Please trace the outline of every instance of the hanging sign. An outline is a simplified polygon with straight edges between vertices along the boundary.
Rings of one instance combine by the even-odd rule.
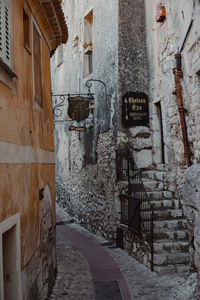
[[[140,126],[144,126],[148,125],[149,121],[149,114],[148,97],[145,93],[141,92],[128,92],[123,96],[122,101],[122,123],[123,123],[125,127]]]
[[[87,97],[77,96],[75,97],[68,97],[69,106],[68,109],[68,115],[72,120],[76,120],[78,122],[82,121],[88,118],[90,111],[89,103],[91,99]]]
[[[80,131],[78,132],[83,131],[87,130],[86,129],[86,128],[82,126],[83,127],[79,127],[71,126],[69,127],[69,131]]]

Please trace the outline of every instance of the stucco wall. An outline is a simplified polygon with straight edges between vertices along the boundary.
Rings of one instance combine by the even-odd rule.
[[[42,9],[30,1],[24,1],[12,1],[12,15],[11,46],[12,62],[11,69],[17,75],[13,79],[1,66],[0,73],[0,116],[1,120],[0,137],[1,158],[0,159],[0,194],[1,201],[0,210],[0,223],[16,213],[20,213],[21,255],[21,265],[23,272],[22,282],[24,299],[31,299],[29,293],[34,280],[37,279],[38,275],[43,276],[43,281],[48,280],[49,269],[43,269],[46,264],[49,268],[52,263],[54,272],[55,272],[56,265],[55,258],[55,253],[51,255],[48,251],[43,250],[43,258],[41,255],[41,233],[50,247],[55,250],[55,210],[54,187],[54,149],[51,94],[50,67],[49,28]],[[33,55],[32,28],[33,20],[36,21],[41,33],[41,54],[42,76],[43,80],[42,91],[43,108],[34,101]],[[25,9],[30,21],[30,45],[28,50],[24,47],[23,34],[23,8]],[[43,215],[43,199],[39,200],[39,190],[46,187],[47,185],[49,190],[47,197],[46,209],[51,217],[47,218]],[[26,272],[34,255],[37,256],[36,264],[32,268],[32,272]],[[37,299],[44,299],[48,290],[42,292],[43,286],[40,286],[40,294]],[[41,217],[46,218],[47,228],[44,229],[41,224]],[[35,13],[34,17],[32,14],[33,10]],[[53,239],[49,236],[51,232]]]

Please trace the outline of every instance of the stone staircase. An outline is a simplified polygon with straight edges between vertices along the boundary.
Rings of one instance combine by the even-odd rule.
[[[178,272],[187,272],[189,269],[189,246],[187,225],[183,213],[182,207],[180,201],[174,197],[174,192],[176,188],[175,183],[175,173],[166,171],[164,167],[160,170],[145,171],[141,173],[142,179],[147,193],[154,210],[154,223],[153,227],[154,235],[153,233],[154,243],[154,270],[160,274],[164,274]],[[143,213],[145,221],[145,210]]]

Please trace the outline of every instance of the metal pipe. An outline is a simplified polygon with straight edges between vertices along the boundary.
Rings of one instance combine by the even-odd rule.
[[[176,64],[176,68],[173,69],[174,76],[175,80],[176,92],[178,103],[178,111],[179,111],[181,127],[183,140],[184,150],[185,163],[186,163],[188,167],[191,165],[191,153],[189,149],[189,146],[187,132],[187,128],[185,118],[185,113],[186,111],[183,105],[182,88],[181,83],[181,79],[183,76],[181,64],[181,53],[177,53],[176,55],[175,53]]]

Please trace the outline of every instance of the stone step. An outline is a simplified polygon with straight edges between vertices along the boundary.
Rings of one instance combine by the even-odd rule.
[[[146,193],[150,201],[151,200],[163,200],[167,199],[167,200],[175,198],[173,196],[173,192],[169,191],[155,191],[151,192],[147,191]],[[141,196],[141,193],[140,192],[136,192],[132,195],[137,198],[137,196],[139,200]]]
[[[154,266],[154,271],[159,275],[164,275],[177,273],[180,274],[185,274],[189,272],[190,267],[189,265],[181,264],[173,264],[175,265],[159,266]]]
[[[145,188],[146,192],[158,191],[163,190],[163,183],[158,182],[160,181],[155,181],[143,180],[143,184]],[[135,185],[134,180],[132,184],[132,180],[130,180],[131,186],[134,191],[137,191],[138,187],[138,184],[136,184]]]
[[[180,201],[177,199],[168,199],[166,200],[152,200],[150,201],[153,208],[156,209],[168,209],[172,208],[177,209],[181,209],[182,206],[181,205]]]
[[[176,241],[187,241],[188,239],[188,230],[180,230],[172,231],[164,230],[156,229],[155,227],[154,232],[154,241],[156,242]]]
[[[183,219],[183,213],[182,209],[176,210],[178,209],[166,209],[162,210],[154,210],[154,221],[159,220],[164,220]],[[142,220],[149,220],[150,213],[147,211],[141,209],[141,212]]]
[[[155,170],[147,170],[149,171],[145,171],[141,172],[141,176],[143,179],[146,178],[151,179],[155,179],[155,174],[158,172]]]
[[[188,252],[189,250],[189,244],[190,243],[181,241],[177,241],[171,242],[173,241],[167,242],[162,241],[158,242],[154,242],[153,246],[154,250],[154,253],[162,253],[171,252],[169,253],[176,252],[182,252],[180,253]]]
[[[187,230],[187,223],[185,219],[180,219],[176,220],[162,220],[154,221],[153,224],[154,232],[156,232],[166,230]],[[149,222],[144,222],[144,226],[145,226],[145,224],[148,229]]]
[[[152,192],[147,192],[147,194],[150,200],[160,200],[167,199],[167,200],[175,198],[173,197],[173,193],[169,191],[150,191]]]
[[[142,171],[141,174],[142,179],[146,179],[162,181],[174,182],[174,181],[176,177],[176,172],[172,171],[169,171],[165,169],[158,169],[154,170]]]
[[[190,260],[190,257],[188,252],[183,253],[179,252],[165,253],[165,252],[163,253],[155,253],[153,258],[154,264],[154,265],[161,266],[171,265],[180,264],[188,264]]]

